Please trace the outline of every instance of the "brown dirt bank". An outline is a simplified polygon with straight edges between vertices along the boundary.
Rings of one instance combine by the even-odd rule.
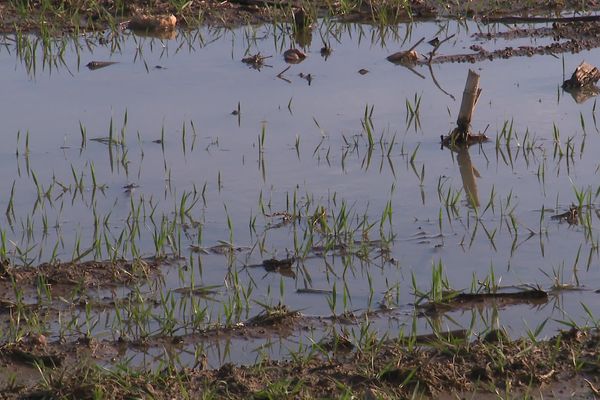
[[[596,1],[552,0],[518,0],[500,1],[478,0],[466,2],[440,2],[433,0],[409,0],[405,1],[383,0],[349,0],[345,1],[325,0],[231,0],[227,1],[209,0],[192,0],[187,2],[176,0],[135,0],[131,1],[113,0],[20,0],[0,3],[0,32],[31,31],[55,34],[84,31],[103,30],[110,27],[118,28],[119,24],[137,15],[176,15],[178,26],[194,26],[200,24],[219,26],[237,26],[249,23],[291,21],[295,10],[302,6],[310,17],[327,15],[350,21],[373,22],[387,24],[416,19],[444,17],[459,18],[471,17],[479,19],[494,18],[510,15],[515,16],[549,15],[556,16],[563,12],[588,12],[600,9],[600,3]]]

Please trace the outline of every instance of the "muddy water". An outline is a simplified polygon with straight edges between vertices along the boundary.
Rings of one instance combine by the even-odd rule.
[[[163,283],[115,290],[117,298],[141,291],[155,317],[136,327],[134,307],[125,307],[126,323],[119,322],[113,310],[98,312],[92,329],[100,338],[164,333],[165,301],[173,305],[177,334],[193,333],[219,323],[237,323],[258,314],[264,304],[284,304],[313,318],[351,311],[358,315],[386,304],[393,310],[369,317],[372,329],[394,336],[415,326],[419,332],[469,326],[474,319],[477,333],[499,324],[518,336],[549,319],[543,334],[550,335],[565,321],[590,322],[581,302],[598,312],[598,219],[596,212],[598,133],[594,126],[595,99],[579,103],[559,88],[564,78],[583,60],[597,64],[599,51],[462,64],[404,67],[386,62],[386,56],[426,38],[416,49],[424,55],[432,49],[427,40],[456,35],[439,49],[438,55],[469,53],[473,43],[491,50],[507,46],[549,44],[552,38],[486,41],[472,37],[475,32],[500,31],[508,28],[443,21],[405,25],[383,31],[367,25],[321,25],[313,31],[306,61],[288,68],[281,55],[294,39],[286,27],[265,26],[240,29],[181,32],[173,39],[139,37],[56,39],[44,60],[42,43],[31,37],[17,45],[17,37],[3,37],[0,59],[2,131],[0,201],[7,252],[15,264],[73,260],[92,248],[82,259],[155,255],[156,251],[181,258],[164,268]],[[431,286],[432,267],[441,263],[450,288],[469,290],[491,280],[498,286],[533,285],[549,290],[556,283],[573,285],[579,290],[555,292],[548,303],[453,311],[445,315],[425,317],[414,312],[415,288],[426,293]],[[486,132],[491,141],[459,153],[440,149],[439,138],[453,129],[468,68],[480,73],[482,92],[473,121],[473,129]],[[235,340],[226,351],[218,340],[203,346],[211,363],[254,360],[264,353],[276,357],[318,338],[330,325],[321,321],[270,346],[260,347],[271,339]],[[340,209],[347,211],[351,248],[326,250],[315,216],[324,209],[330,227],[340,220]],[[586,192],[583,213],[589,218],[590,228],[550,219],[578,202],[577,192]],[[264,259],[301,256],[283,275],[259,266]],[[216,286],[214,294],[193,300],[172,290],[193,285]],[[268,57],[260,70],[249,68],[240,59],[259,52]],[[370,151],[364,127],[366,112],[370,117],[375,144]],[[84,67],[89,61],[112,61],[117,63],[94,71]],[[194,303],[206,312],[199,322],[189,323]],[[276,212],[302,213],[302,219],[286,223]],[[139,363],[161,354],[162,349],[134,355]],[[232,243],[236,251],[214,254],[223,241]],[[170,236],[155,246],[158,231],[171,227]],[[329,57],[320,56],[323,41],[334,49]],[[358,334],[358,323],[335,328]],[[69,315],[85,321],[85,310],[74,310]],[[109,137],[112,128],[114,145],[91,140]],[[47,321],[51,336],[59,334],[57,324]],[[388,203],[393,217],[380,223]],[[418,119],[409,112],[419,104]],[[480,206],[474,208],[465,192]]]

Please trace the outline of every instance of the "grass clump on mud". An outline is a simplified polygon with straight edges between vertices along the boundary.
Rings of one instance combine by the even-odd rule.
[[[298,355],[290,361],[262,361],[250,366],[238,366],[228,363],[217,369],[207,369],[201,362],[194,368],[177,369],[169,366],[152,373],[140,373],[125,369],[109,371],[97,366],[84,365],[75,369],[59,367],[53,368],[37,360],[43,379],[33,388],[18,387],[6,398],[135,398],[139,397],[166,398],[227,398],[231,399],[254,398],[375,398],[436,398],[449,395],[464,395],[468,393],[489,393],[502,397],[512,395],[527,397],[565,390],[576,393],[574,382],[579,382],[579,394],[594,392],[596,385],[592,376],[597,375],[600,356],[598,341],[599,331],[573,328],[545,341],[530,339],[510,340],[507,336],[490,334],[472,342],[441,336],[424,347],[404,341],[382,341],[348,351],[347,345],[339,352],[322,350]],[[3,362],[23,354],[14,344],[2,357]]]

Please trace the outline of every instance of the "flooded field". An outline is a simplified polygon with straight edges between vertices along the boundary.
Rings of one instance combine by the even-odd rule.
[[[521,29],[550,28],[551,23],[519,26],[443,20],[386,27],[320,21],[308,35],[298,36],[288,24],[226,29],[181,30],[166,38],[111,33],[43,40],[33,35],[8,35],[0,38],[1,128],[0,187],[1,232],[0,305],[2,341],[34,337],[58,345],[67,358],[80,356],[77,346],[84,343],[92,360],[103,365],[147,367],[241,364],[325,349],[332,334],[358,346],[368,337],[389,338],[453,331],[475,338],[501,328],[511,337],[548,337],[565,328],[596,325],[600,306],[598,183],[600,132],[596,125],[596,99],[572,96],[560,87],[582,61],[598,64],[598,50],[459,62],[436,62],[436,57],[549,45],[567,40],[547,35],[508,37],[499,33]],[[469,68],[480,74],[482,91],[472,121],[473,130],[487,134],[489,141],[463,150],[441,148],[440,137],[454,129]],[[393,65],[385,57],[418,43],[416,65]],[[442,308],[434,305],[460,294],[526,293],[465,300]],[[282,53],[294,45],[308,54],[299,64],[287,64]],[[435,37],[442,42],[430,64],[426,62]],[[241,59],[258,54],[260,62],[250,66]]]

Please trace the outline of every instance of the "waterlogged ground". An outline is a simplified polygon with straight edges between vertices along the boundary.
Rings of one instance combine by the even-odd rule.
[[[5,342],[41,340],[71,360],[85,353],[102,364],[162,367],[170,361],[183,366],[245,363],[328,347],[321,339],[337,335],[358,346],[372,332],[378,338],[465,329],[472,338],[502,327],[512,337],[535,335],[544,338],[572,325],[595,325],[599,307],[597,177],[600,134],[596,127],[594,98],[578,102],[560,86],[582,60],[598,64],[598,50],[482,60],[472,63],[422,63],[409,68],[388,62],[385,57],[425,39],[416,49],[424,60],[433,49],[428,40],[449,38],[434,56],[471,54],[526,46],[544,46],[568,40],[550,36],[497,37],[516,27],[442,20],[387,27],[320,22],[308,37],[294,36],[287,25],[181,31],[167,38],[101,34],[44,41],[35,36],[7,35],[0,39],[1,116],[0,197],[3,266],[0,270],[2,338]],[[440,148],[440,137],[454,128],[468,69],[480,74],[482,91],[472,123],[474,131],[486,132],[489,142],[458,151]],[[543,289],[548,297],[498,299],[444,309],[414,306],[437,300],[450,290],[484,293]],[[308,58],[299,64],[287,65],[281,54],[293,45],[303,48]],[[257,69],[240,60],[256,53],[269,58]],[[552,219],[573,207],[578,207],[576,217]],[[115,62],[102,68],[86,68],[89,62]],[[549,23],[519,27],[550,28]],[[14,357],[28,358],[22,348]]]

